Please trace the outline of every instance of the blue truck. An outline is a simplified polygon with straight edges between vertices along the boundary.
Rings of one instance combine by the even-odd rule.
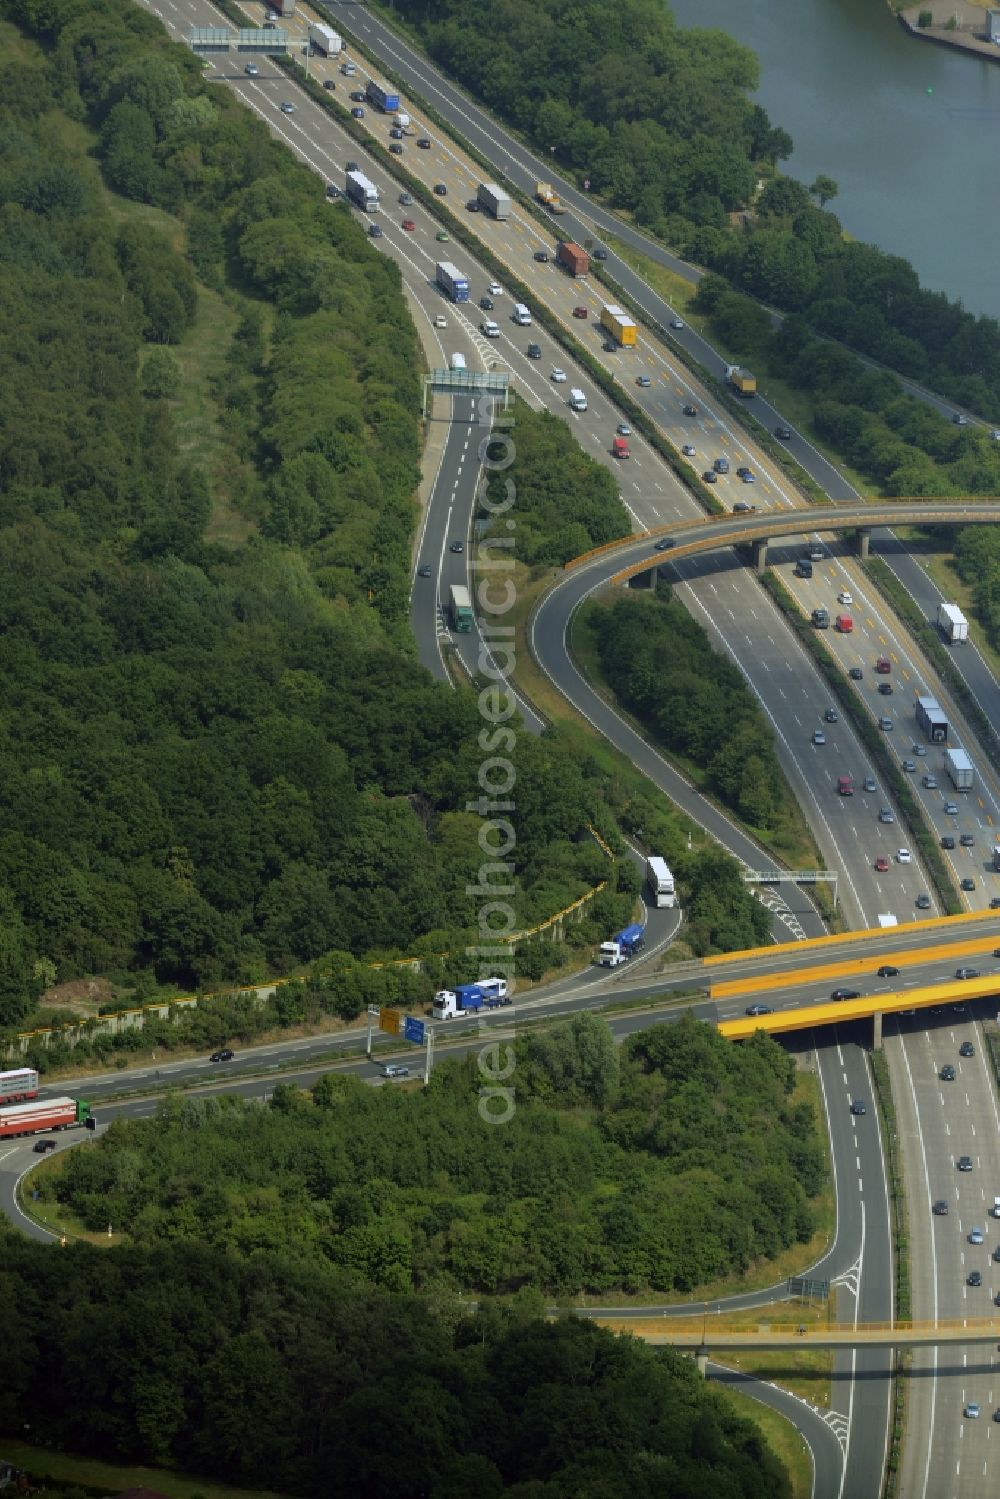
[[[433,1019],[445,1020],[466,1014],[476,1013],[483,1008],[494,1009],[511,1004],[507,980],[499,978],[488,978],[475,983],[459,984],[452,990],[443,990],[435,994],[432,1010]]]
[[[644,946],[644,926],[637,924],[631,924],[617,933],[609,940],[600,944],[599,955],[600,966],[614,967],[626,962]]]
[[[451,262],[441,262],[436,265],[435,281],[438,286],[456,303],[468,301],[470,295],[468,278]]]
[[[398,111],[400,106],[400,97],[398,93],[388,91],[373,79],[369,79],[366,89],[366,99],[373,105],[387,113],[394,113]]]

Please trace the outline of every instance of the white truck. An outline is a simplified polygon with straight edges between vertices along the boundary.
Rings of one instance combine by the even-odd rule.
[[[653,906],[673,908],[675,904],[675,882],[671,870],[661,856],[652,856],[647,860],[646,875]]]
[[[492,977],[473,983],[456,985],[455,989],[438,991],[435,995],[432,1007],[432,1017],[437,1020],[445,1020],[476,1013],[483,1008],[494,1009],[511,1004],[508,981],[502,978]]]
[[[942,603],[938,606],[937,623],[945,638],[951,644],[962,643],[968,640],[968,622],[962,611],[955,605]]]
[[[480,183],[477,187],[477,200],[481,207],[485,209],[497,220],[505,220],[509,218],[511,207],[511,201],[508,194],[495,184],[489,183]]]
[[[944,766],[956,790],[963,791],[968,791],[973,789],[975,778],[974,767],[967,753],[959,746],[946,748],[944,755]]]
[[[309,39],[315,49],[325,56],[335,56],[340,54],[343,46],[342,37],[331,28],[318,22],[311,22],[308,31]]]
[[[351,170],[346,173],[346,195],[358,206],[370,213],[378,212],[380,207],[377,186],[359,170]]]

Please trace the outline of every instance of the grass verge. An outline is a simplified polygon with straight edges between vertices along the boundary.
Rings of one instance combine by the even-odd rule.
[[[892,1215],[896,1294],[895,1315],[901,1320],[908,1320],[912,1315],[907,1208],[895,1110],[887,1061],[883,1050],[872,1051],[870,1058],[876,1098],[885,1146],[889,1183],[890,1209]],[[894,1375],[892,1422],[883,1499],[892,1499],[898,1492],[906,1416],[907,1374],[910,1362],[909,1355],[903,1354],[897,1358]]]
[[[133,1488],[166,1495],[171,1499],[240,1499],[284,1499],[277,1491],[248,1490],[206,1479],[150,1467],[120,1465],[105,1461],[52,1450],[4,1436],[2,1446],[4,1459],[29,1474],[33,1488],[41,1488],[47,1478],[60,1486],[82,1486],[99,1495],[120,1493]]]
[[[810,1499],[813,1485],[813,1466],[808,1447],[794,1426],[777,1412],[751,1396],[725,1385],[714,1385],[716,1392],[737,1414],[750,1420],[759,1428],[771,1450],[785,1466],[790,1477],[793,1499]]]

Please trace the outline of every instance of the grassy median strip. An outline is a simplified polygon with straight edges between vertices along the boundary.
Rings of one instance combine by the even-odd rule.
[[[875,1094],[882,1128],[888,1174],[890,1207],[892,1219],[896,1293],[896,1317],[903,1321],[911,1319],[912,1309],[907,1208],[895,1109],[888,1066],[883,1050],[871,1052],[870,1058]],[[884,1499],[892,1499],[898,1492],[906,1418],[907,1375],[911,1356],[904,1352],[897,1355],[894,1373],[893,1407]]]

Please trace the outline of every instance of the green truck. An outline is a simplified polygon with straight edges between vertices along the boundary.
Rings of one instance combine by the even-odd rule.
[[[473,625],[473,611],[468,588],[461,585],[452,585],[450,589],[450,614],[452,626],[456,632],[471,632]]]

